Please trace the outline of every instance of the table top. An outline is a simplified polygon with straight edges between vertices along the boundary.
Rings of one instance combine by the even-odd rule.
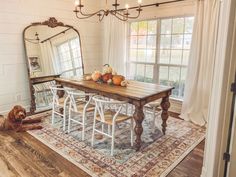
[[[167,92],[170,92],[174,87],[165,86],[149,83],[134,81],[128,80],[129,84],[125,87],[117,86],[113,85],[109,85],[105,83],[99,83],[92,81],[79,80],[62,78],[55,78],[55,80],[62,83],[71,85],[76,86],[81,88],[85,88],[102,92],[106,92],[110,94],[120,95],[121,96],[134,99],[136,100],[140,100],[159,94]]]

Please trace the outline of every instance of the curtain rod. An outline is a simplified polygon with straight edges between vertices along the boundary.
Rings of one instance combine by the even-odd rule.
[[[65,32],[71,29],[71,27],[61,32],[59,32],[59,33],[52,36],[40,42],[43,43],[61,34],[65,34]]]
[[[159,6],[164,4],[177,3],[175,2],[188,1],[186,0],[171,0],[173,1],[168,1],[164,2],[156,3],[145,5],[131,7],[128,9],[137,9],[141,7],[142,8],[144,8],[154,6],[158,7]],[[127,9],[125,8],[120,9],[114,10],[117,11],[123,11]]]

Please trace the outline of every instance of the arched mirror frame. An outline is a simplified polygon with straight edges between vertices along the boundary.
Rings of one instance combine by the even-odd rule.
[[[23,33],[23,37],[25,54],[27,69],[28,77],[29,81],[30,93],[31,102],[30,103],[30,114],[35,114],[36,108],[36,103],[35,90],[33,86],[33,85],[43,83],[52,81],[56,78],[60,77],[60,74],[56,75],[50,75],[46,76],[38,77],[31,78],[30,71],[29,63],[27,53],[26,43],[25,40],[26,30],[31,27],[34,26],[47,26],[51,28],[62,27],[67,27],[72,29],[77,33],[79,38],[80,44],[81,46],[81,41],[80,34],[77,29],[70,25],[67,25],[61,22],[57,21],[58,20],[54,17],[50,17],[49,20],[47,20],[43,22],[35,22],[28,26],[24,28]],[[82,47],[80,47],[81,58],[82,66],[82,72],[84,75],[84,67],[83,58]],[[48,110],[43,110],[46,111]],[[40,112],[42,112],[41,110]],[[39,113],[38,111],[37,113]]]

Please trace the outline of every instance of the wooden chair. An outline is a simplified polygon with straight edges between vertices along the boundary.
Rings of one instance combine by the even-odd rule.
[[[56,86],[51,86],[50,89],[52,93],[53,96],[52,101],[52,118],[51,122],[53,126],[55,122],[55,115],[58,115],[62,117],[63,119],[63,131],[67,130],[66,129],[66,113],[67,109],[66,108],[68,104],[69,95],[68,94],[68,89],[62,88],[58,88],[58,86],[54,85]],[[60,99],[57,93],[59,92],[57,91],[61,91],[65,93],[63,97],[61,98]]]
[[[90,94],[74,92],[69,91],[68,93],[70,100],[69,106],[69,110],[68,129],[68,133],[70,133],[71,129],[71,122],[73,122],[82,125],[82,140],[86,139],[85,138],[85,126],[87,121],[87,115],[85,115],[89,112],[93,112],[95,108],[95,107],[92,103],[91,105],[92,97],[95,94]],[[76,117],[82,117],[82,121],[79,121]],[[72,112],[76,114],[76,116],[75,115],[73,119],[72,117]]]
[[[106,136],[112,139],[111,146],[111,156],[113,156],[114,149],[115,129],[116,125],[120,123],[125,121],[130,120],[131,141],[131,146],[133,146],[133,118],[134,117],[123,114],[120,113],[122,108],[124,104],[128,103],[124,101],[117,101],[113,100],[111,101],[107,100],[103,97],[99,96],[94,96],[93,99],[95,102],[95,106],[94,119],[92,137],[91,145],[93,146],[94,144],[94,138],[95,132]],[[102,123],[102,129],[102,130],[97,129],[96,126],[96,122],[98,122]],[[104,126],[103,125],[107,125],[108,129],[107,134],[104,130]],[[116,108],[116,111],[111,110],[112,106]]]

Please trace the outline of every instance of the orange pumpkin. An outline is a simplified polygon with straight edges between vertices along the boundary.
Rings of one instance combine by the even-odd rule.
[[[120,86],[121,84],[121,82],[125,80],[125,77],[121,75],[114,75],[112,79],[114,85],[116,85]]]
[[[92,74],[91,78],[92,76],[93,81],[95,81],[95,82],[99,80],[102,76],[102,74],[98,71],[96,71]]]

